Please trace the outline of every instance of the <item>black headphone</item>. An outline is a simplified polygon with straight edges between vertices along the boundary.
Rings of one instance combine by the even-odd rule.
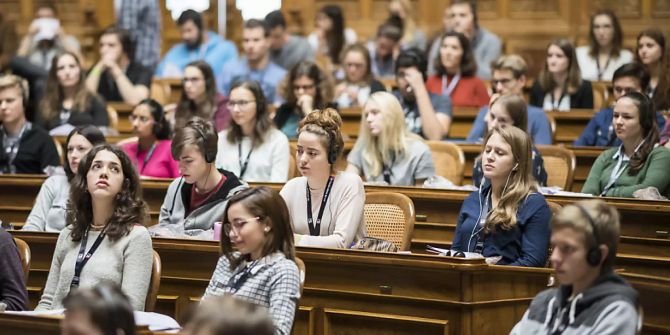
[[[213,163],[215,160],[217,155],[216,151],[213,151],[208,148],[206,138],[204,133],[198,126],[194,125],[190,125],[190,127],[194,129],[199,135],[202,139],[203,143],[204,155],[205,161],[208,163]]]
[[[595,222],[592,217],[584,207],[580,204],[575,203],[574,205],[579,209],[581,213],[587,220],[591,226],[596,245],[588,250],[586,257],[587,263],[593,267],[598,266],[601,262],[602,253],[599,247],[601,243]]]

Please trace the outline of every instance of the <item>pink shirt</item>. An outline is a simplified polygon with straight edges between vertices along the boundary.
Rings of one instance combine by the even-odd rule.
[[[146,159],[149,151],[138,152],[139,145],[138,142],[128,143],[123,145],[122,148],[128,155],[135,165],[139,174],[146,177],[161,178],[176,178],[180,176],[179,172],[178,163],[172,158],[171,151],[171,140],[160,140],[156,145],[151,155],[147,161]]]

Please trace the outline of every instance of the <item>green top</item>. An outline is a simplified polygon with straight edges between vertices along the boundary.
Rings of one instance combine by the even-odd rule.
[[[606,196],[617,197],[633,197],[633,193],[637,190],[653,186],[659,190],[660,194],[670,198],[670,174],[667,170],[670,166],[670,150],[662,146],[658,146],[652,150],[643,166],[636,175],[632,176],[628,174],[629,169],[628,162],[624,162],[625,170],[619,177],[611,188],[607,191]],[[587,193],[595,195],[599,195],[608,183],[611,175],[618,161],[618,157],[617,153],[621,147],[616,147],[604,151],[597,159],[591,169],[588,177],[582,189],[582,193]]]

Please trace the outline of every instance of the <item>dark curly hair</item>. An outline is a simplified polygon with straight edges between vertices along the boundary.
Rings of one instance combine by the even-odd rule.
[[[87,174],[97,153],[104,150],[111,152],[119,158],[123,174],[123,185],[120,192],[116,195],[113,212],[107,224],[106,231],[107,236],[113,241],[127,235],[135,224],[143,224],[147,210],[147,206],[142,197],[141,187],[139,177],[130,159],[123,150],[112,144],[102,144],[90,150],[80,163],[77,173],[71,183],[71,188],[66,213],[66,225],[72,225],[72,241],[79,241],[93,221],[92,199],[88,190],[87,179]]]

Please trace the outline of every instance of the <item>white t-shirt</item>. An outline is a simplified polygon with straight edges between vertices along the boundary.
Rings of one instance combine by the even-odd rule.
[[[287,182],[288,176],[290,157],[290,149],[288,139],[282,132],[273,127],[268,131],[262,144],[252,149],[252,142],[250,137],[243,137],[241,144],[241,153],[238,142],[230,143],[227,139],[228,129],[219,132],[218,149],[216,160],[216,167],[230,171],[246,182]],[[240,176],[241,168],[247,162],[244,174]]]
[[[633,62],[634,58],[632,53],[628,50],[624,49],[620,51],[619,57],[610,59],[602,74],[602,78],[598,78],[598,65],[596,59],[589,54],[590,50],[590,46],[582,46],[577,48],[576,49],[576,54],[581,73],[582,79],[592,81],[611,81],[614,73],[620,66]]]

